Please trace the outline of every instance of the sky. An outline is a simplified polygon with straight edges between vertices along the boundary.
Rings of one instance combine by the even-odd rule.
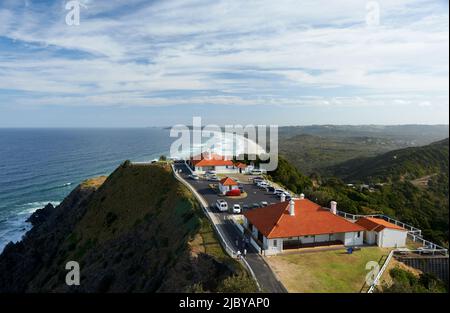
[[[192,124],[192,116],[201,116],[203,123],[228,124],[267,124],[290,125],[332,124],[449,124],[449,9],[447,0],[389,0],[383,1],[345,0],[336,1],[300,0],[248,0],[244,1],[162,0],[74,0],[0,0],[0,127],[136,127]],[[76,5],[80,4],[79,25],[73,25]]]

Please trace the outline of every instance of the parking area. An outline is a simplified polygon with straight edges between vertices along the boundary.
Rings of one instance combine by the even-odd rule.
[[[216,218],[215,226],[223,233],[228,245],[232,247],[235,251],[244,251],[246,248],[248,253],[245,258],[252,270],[264,292],[282,293],[287,292],[284,287],[274,274],[268,265],[253,246],[248,243],[240,230],[230,221],[229,217],[232,216],[236,217],[241,216],[218,211],[215,207],[215,203],[217,199],[224,199],[230,208],[235,204],[246,205],[250,206],[254,203],[260,203],[265,200],[268,203],[273,203],[279,201],[277,197],[272,193],[267,192],[250,183],[243,186],[248,195],[243,199],[233,199],[229,197],[218,195],[210,186],[211,183],[218,183],[202,179],[196,180],[189,178],[191,172],[185,163],[177,162],[173,164],[176,171],[181,171],[179,173],[204,199],[208,204],[212,213]],[[238,179],[241,181],[244,183],[244,179]],[[247,181],[252,177],[248,176]]]
[[[245,174],[245,178],[240,177],[238,178],[244,189],[247,196],[245,198],[239,197],[230,197],[217,194],[210,186],[212,184],[216,184],[219,182],[214,182],[201,178],[198,180],[191,179],[189,176],[191,173],[188,167],[183,163],[175,163],[175,170],[181,170],[181,176],[187,180],[203,197],[208,203],[213,212],[219,212],[215,207],[216,199],[223,199],[228,203],[228,207],[232,208],[234,204],[239,204],[242,208],[246,205],[250,209],[257,205],[260,206],[263,201],[269,204],[275,203],[280,201],[279,197],[273,194],[273,192],[269,192],[248,181],[254,177]],[[230,177],[236,176],[236,174],[229,174]]]

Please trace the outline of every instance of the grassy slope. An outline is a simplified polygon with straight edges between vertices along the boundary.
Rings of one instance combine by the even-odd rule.
[[[75,260],[81,263],[83,283],[80,287],[80,291],[93,292],[124,292],[184,291],[192,289],[214,291],[219,289],[222,281],[227,278],[242,275],[242,270],[238,264],[224,254],[213,233],[211,227],[204,217],[192,195],[174,179],[169,169],[161,166],[129,166],[120,167],[107,179],[90,200],[85,214],[77,224],[72,233],[68,235],[58,252],[58,256],[52,264],[42,268],[31,285],[31,290],[46,290],[63,291],[67,288],[61,284],[61,270],[67,260]],[[195,246],[198,253],[193,253]]]
[[[381,249],[377,247],[368,247],[349,255],[343,250],[284,255],[269,257],[268,261],[289,292],[322,293],[350,293],[359,292],[365,281],[365,277],[368,272],[365,268],[367,262],[372,261],[378,262],[382,256],[389,253],[387,249]]]

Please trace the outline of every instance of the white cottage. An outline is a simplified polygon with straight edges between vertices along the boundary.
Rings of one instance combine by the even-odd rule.
[[[364,242],[368,244],[375,244],[380,247],[387,248],[391,248],[404,247],[406,244],[407,234],[407,230],[399,226],[380,218],[368,217],[362,217],[356,221],[356,225],[357,224],[365,228],[364,237]]]
[[[226,178],[221,179],[219,183],[219,190],[222,195],[226,195],[229,192],[233,190],[239,190],[239,186],[237,182],[233,179],[229,177],[224,177]]]
[[[190,167],[194,173],[199,174],[203,174],[209,171],[212,171],[218,173],[235,173],[239,172],[237,168],[234,165],[233,161],[227,157],[218,155],[217,154],[203,153],[203,154],[196,156],[192,158],[186,162]]]

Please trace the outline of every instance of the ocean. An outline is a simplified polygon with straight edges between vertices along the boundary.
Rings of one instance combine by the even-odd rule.
[[[31,226],[26,220],[35,210],[44,207],[47,203],[58,204],[81,182],[87,178],[109,174],[125,160],[140,161],[149,161],[163,154],[167,154],[174,139],[169,137],[169,130],[160,128],[137,128],[135,129],[0,129],[0,252],[9,241],[17,242]]]

